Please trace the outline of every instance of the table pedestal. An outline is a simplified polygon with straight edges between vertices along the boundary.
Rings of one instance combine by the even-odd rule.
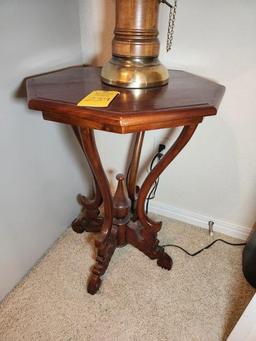
[[[78,218],[73,221],[72,226],[73,230],[78,233],[89,232],[98,232],[99,236],[96,240],[95,245],[97,249],[97,257],[88,282],[88,293],[95,294],[98,290],[101,283],[101,278],[106,271],[112,256],[116,248],[130,244],[137,248],[151,259],[157,259],[157,265],[165,269],[170,270],[172,266],[172,259],[159,244],[156,234],[160,231],[162,223],[153,221],[146,215],[145,208],[145,201],[151,188],[155,181],[189,141],[197,127],[197,123],[184,127],[177,140],[148,175],[140,188],[136,184],[138,170],[140,157],[144,136],[144,132],[137,132],[131,163],[126,182],[124,175],[120,174],[116,177],[118,182],[115,194],[112,196],[110,190],[108,181],[102,165],[95,141],[93,129],[85,128],[73,127],[74,131],[86,157],[94,176],[95,184],[95,194],[92,200],[80,195],[78,200],[82,206],[82,211]],[[100,216],[99,208],[103,203],[103,217]]]

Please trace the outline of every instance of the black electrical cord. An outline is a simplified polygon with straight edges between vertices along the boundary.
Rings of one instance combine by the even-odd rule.
[[[174,244],[170,244],[162,245],[163,248],[168,247],[174,247],[179,249],[183,251],[188,255],[192,257],[193,257],[199,254],[203,251],[209,248],[217,242],[220,241],[226,244],[234,246],[244,246],[247,244],[245,243],[233,243],[226,241],[222,239],[216,239],[211,243],[198,251],[194,253],[191,253],[186,250],[180,246]],[[148,213],[149,201],[155,198],[155,197],[159,182],[159,178],[157,178],[147,198],[146,199],[146,213]],[[159,162],[163,155],[161,151],[166,147],[162,145],[158,146],[161,147],[158,152],[153,158],[150,165],[150,172],[153,169],[155,161],[158,159],[158,163]]]
[[[147,215],[148,213],[149,205],[149,201],[155,198],[156,193],[159,183],[159,179],[158,177],[155,181],[153,186],[147,198],[146,199],[146,205],[145,209]],[[157,159],[158,159],[158,163],[159,162],[163,155],[161,152],[158,152],[153,158],[150,165],[150,170],[151,172],[154,167],[154,164]]]
[[[188,255],[192,257],[193,257],[199,254],[203,251],[209,248],[215,244],[216,242],[220,241],[228,245],[235,246],[244,246],[248,243],[233,243],[226,241],[222,239],[216,239],[208,245],[194,253],[191,253],[186,250],[180,246],[173,244],[168,244],[162,245],[160,246],[164,248],[167,247],[174,247],[179,249],[186,253]],[[147,198],[146,199],[146,213],[148,213],[149,203],[149,201],[155,198],[155,197],[159,182],[159,178],[157,178]],[[150,165],[150,170],[151,172],[154,167],[154,163],[158,158],[158,163],[163,156],[164,155],[160,152],[164,149],[162,145],[160,145],[161,149],[158,152],[153,158]],[[129,175],[130,169],[130,165],[129,167],[126,182],[127,180]]]
[[[247,244],[245,243],[233,243],[226,241],[222,239],[217,239],[205,247],[194,253],[191,253],[186,250],[178,245],[172,244],[161,245],[163,248],[168,247],[173,247],[178,248],[185,252],[187,254],[192,257],[197,255],[203,251],[209,248],[217,242],[220,241],[226,244],[234,246],[244,246]]]

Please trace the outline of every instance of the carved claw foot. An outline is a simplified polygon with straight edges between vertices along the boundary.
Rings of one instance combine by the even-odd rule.
[[[91,232],[99,232],[101,231],[101,227],[103,220],[103,218],[98,216],[99,212],[99,210],[91,211],[84,209],[78,217],[73,221],[71,225],[73,230],[77,233],[83,233],[84,231]]]
[[[95,275],[96,274],[91,274],[91,276],[90,276],[87,288],[87,292],[92,295],[96,294],[99,289],[101,285],[102,281],[99,276]]]
[[[87,289],[88,293],[92,294],[93,295],[99,290],[102,280],[101,281],[101,276],[103,276],[107,269],[110,261],[115,250],[117,246],[117,230],[116,226],[113,226],[112,229],[111,234],[104,247],[103,248],[98,250],[98,254],[96,260],[96,264],[93,266],[91,275],[89,280]]]
[[[157,234],[153,231],[148,228],[144,228],[138,221],[134,222],[130,222],[128,227],[127,234],[127,239],[128,243],[134,246],[146,255],[152,260],[157,259],[157,265],[167,270],[171,270],[173,262],[170,256],[166,253],[162,247],[158,245],[159,241],[157,238]]]
[[[159,251],[161,252],[159,257],[157,261],[157,265],[167,270],[171,270],[173,263],[172,258],[166,253],[165,253],[163,249],[161,248],[163,250]]]
[[[85,231],[86,227],[88,224],[88,220],[86,218],[84,213],[83,212],[72,222],[71,226],[74,232],[79,233],[83,233]]]

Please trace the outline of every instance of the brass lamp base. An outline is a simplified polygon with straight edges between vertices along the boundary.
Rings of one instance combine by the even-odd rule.
[[[117,57],[113,56],[111,60],[102,68],[101,77],[103,82],[110,85],[127,88],[144,88],[155,87],[164,85],[168,83],[169,77],[168,70],[159,62],[158,58],[141,58],[143,57],[131,58]]]

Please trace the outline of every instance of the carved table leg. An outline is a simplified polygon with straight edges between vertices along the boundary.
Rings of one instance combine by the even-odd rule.
[[[194,124],[187,126],[185,126],[175,142],[168,151],[162,158],[159,162],[152,170],[148,175],[145,180],[141,187],[138,197],[137,204],[137,215],[139,220],[144,228],[148,228],[156,232],[160,231],[161,226],[161,222],[155,222],[149,218],[146,214],[145,209],[145,201],[152,186],[156,180],[174,159],[181,151],[189,141],[196,129],[198,124]]]
[[[166,253],[162,247],[158,245],[159,241],[157,238],[157,234],[151,230],[143,228],[138,220],[135,222],[130,222],[127,232],[127,242],[137,248],[151,259],[157,259],[157,264],[164,269],[171,270],[172,266],[172,260],[170,256]]]
[[[94,200],[89,200],[83,196],[78,197],[84,209],[84,211],[72,224],[73,229],[77,232],[83,232],[83,230],[94,232],[99,231],[100,235],[95,245],[100,248],[104,248],[104,244],[107,240],[111,230],[113,215],[113,204],[108,181],[102,166],[95,141],[93,130],[86,128],[74,128],[73,128],[86,157],[95,179],[95,196]],[[98,217],[99,211],[98,209],[102,202],[103,200],[104,214],[104,219]]]
[[[78,201],[82,207],[82,210],[80,214],[72,223],[72,228],[75,232],[79,233],[83,233],[84,231],[89,232],[100,232],[103,221],[103,217],[99,217],[99,212],[100,214],[99,208],[102,202],[102,198],[98,187],[95,180],[95,196],[93,200],[88,200],[85,196],[79,195],[78,197]]]
[[[94,200],[90,201],[86,197],[80,196],[81,203],[88,212],[89,214],[89,218],[95,222],[98,230],[100,225],[100,235],[95,244],[98,249],[98,252],[95,265],[93,268],[88,284],[88,293],[95,294],[99,288],[101,283],[101,277],[106,270],[112,255],[116,247],[116,226],[112,227],[113,217],[113,202],[107,178],[102,165],[95,141],[93,130],[86,128],[80,128],[75,130],[79,141],[82,147],[95,179],[96,192]],[[104,217],[102,220],[98,220],[98,227],[97,223],[98,207],[103,200],[104,213]],[[83,219],[88,218],[88,215],[73,222],[73,228],[78,227],[78,231],[83,228]],[[92,229],[95,229],[95,224]]]
[[[78,203],[82,206],[82,210],[78,217],[73,221],[71,225],[73,230],[77,233],[83,233],[84,231],[89,232],[100,232],[103,221],[102,217],[98,217],[100,212],[99,209],[102,203],[102,196],[98,185],[94,175],[94,199],[90,200],[82,195],[78,195]],[[80,131],[78,127],[73,126],[73,130],[82,149],[88,161],[88,157],[84,149],[81,134],[80,136]]]
[[[189,126],[185,126],[174,144],[163,157],[146,178],[140,189],[136,185],[136,181],[142,145],[145,132],[137,133],[130,170],[128,176],[127,187],[129,198],[127,197],[124,179],[122,174],[117,175],[118,185],[113,199],[111,195],[108,181],[102,166],[92,130],[88,128],[81,128],[75,130],[94,176],[96,189],[94,201],[80,195],[79,200],[87,213],[76,220],[72,225],[74,229],[79,232],[89,229],[88,224],[91,224],[91,231],[101,230],[100,237],[95,244],[98,249],[96,262],[92,269],[88,284],[88,293],[95,294],[98,290],[101,284],[101,276],[105,273],[115,249],[128,243],[137,248],[151,259],[157,259],[157,264],[164,269],[170,270],[172,266],[172,259],[159,244],[157,237],[157,233],[161,227],[161,223],[155,222],[148,217],[145,212],[145,201],[150,189],[155,181],[169,164],[175,158],[188,142],[192,136],[198,124],[194,124]],[[104,219],[98,218],[98,209],[103,200],[104,208]]]
[[[116,244],[117,238],[117,226],[113,226],[110,235],[103,248],[98,250],[97,258],[96,259],[96,263],[93,267],[91,273],[88,283],[87,289],[88,293],[92,294],[93,295],[97,292],[100,287],[102,280],[101,281],[101,276],[103,276],[106,271],[112,256],[117,246]]]
[[[98,250],[98,254],[96,259],[96,263],[92,269],[92,273],[89,280],[88,287],[88,292],[91,294],[95,294],[98,290],[101,284],[101,277],[105,272],[108,266],[112,256],[117,246],[124,246],[126,243],[126,225],[129,221],[130,209],[130,204],[125,193],[124,180],[124,176],[121,174],[117,175],[118,184],[116,192],[113,199],[114,215],[113,225],[112,226],[110,235],[108,239],[103,248]]]
[[[139,187],[136,185],[137,179],[137,175],[138,171],[141,152],[144,138],[145,132],[140,132],[136,134],[135,146],[134,144],[134,146],[132,158],[130,166],[128,173],[127,186],[128,194],[131,201],[131,208],[133,213],[136,212],[136,207],[137,195],[139,191]],[[135,215],[134,220],[137,219]]]
[[[161,222],[155,222],[148,217],[145,212],[145,201],[152,185],[170,163],[186,145],[192,136],[198,124],[188,126],[185,126],[174,144],[163,157],[146,178],[140,189],[137,202],[137,212],[138,220],[135,222],[130,222],[127,231],[127,242],[133,245],[145,254],[152,259],[158,259],[157,264],[165,269],[170,270],[172,266],[172,258],[166,253],[165,253],[163,248],[158,245],[157,233],[161,227]]]

